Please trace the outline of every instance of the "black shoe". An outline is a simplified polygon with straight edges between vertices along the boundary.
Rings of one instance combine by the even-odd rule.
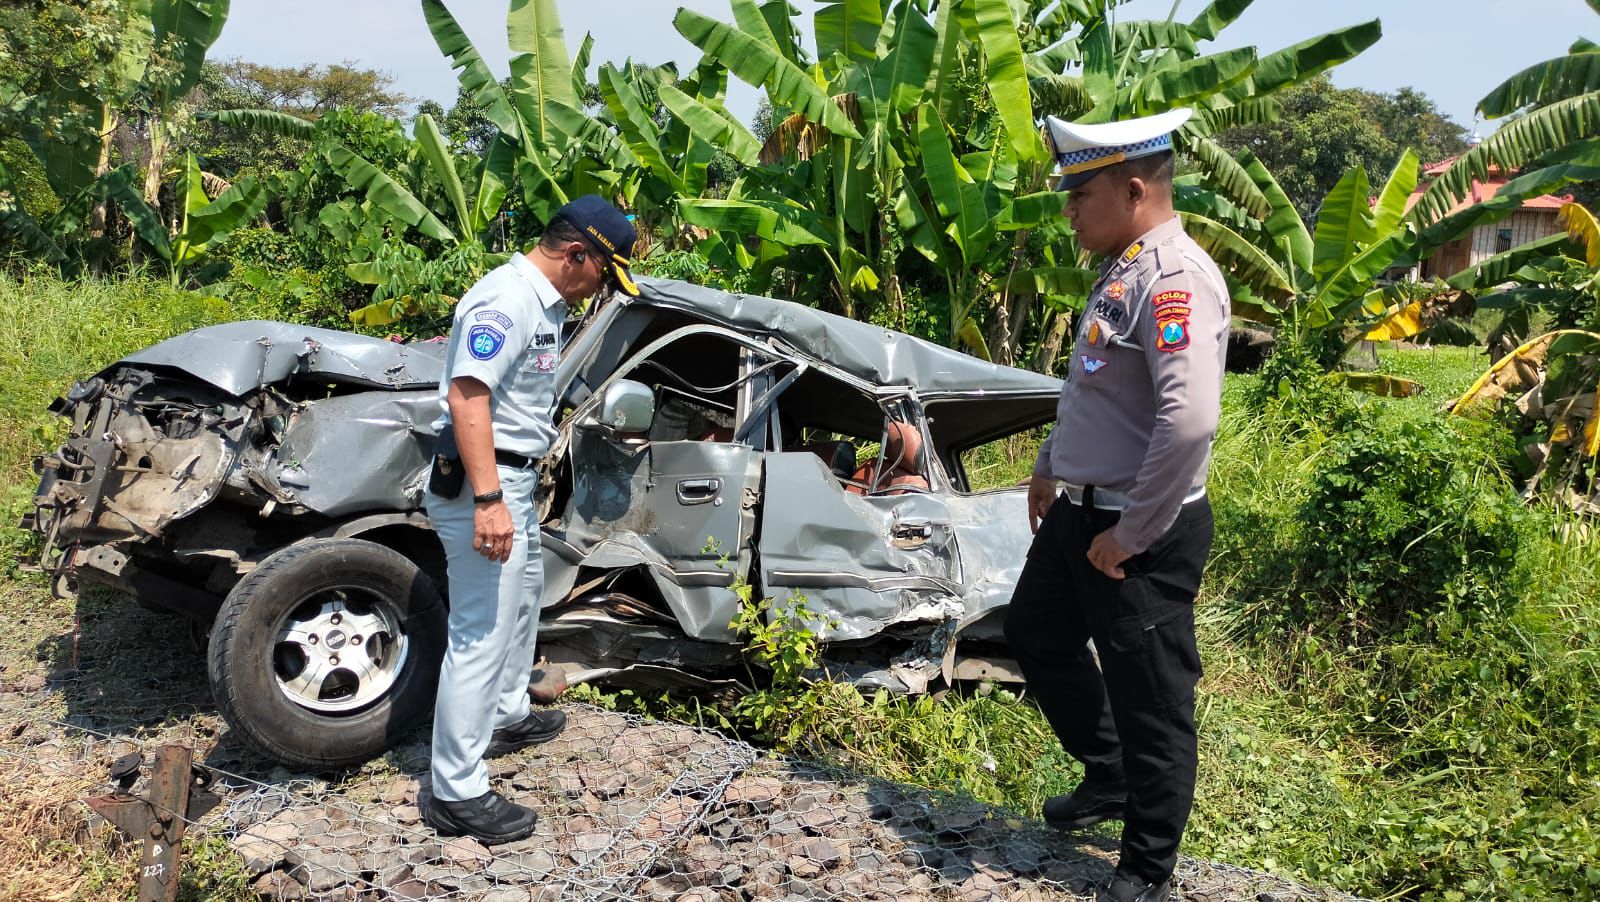
[[[1170,896],[1171,882],[1170,877],[1154,882],[1131,876],[1119,872],[1114,875],[1111,884],[1097,894],[1097,902],[1166,902]]]
[[[566,723],[566,716],[561,710],[535,709],[519,723],[494,731],[484,757],[493,758],[508,754],[529,746],[550,741],[561,733]]]
[[[1082,830],[1109,819],[1123,820],[1127,796],[1125,787],[1119,784],[1106,785],[1085,780],[1069,795],[1058,796],[1048,799],[1043,806],[1044,820],[1052,827],[1065,830]]]
[[[422,818],[427,825],[444,837],[467,835],[486,845],[492,845],[520,840],[532,835],[535,830],[537,815],[532,809],[513,803],[492,790],[474,799],[459,801],[446,801],[429,797],[421,807]]]

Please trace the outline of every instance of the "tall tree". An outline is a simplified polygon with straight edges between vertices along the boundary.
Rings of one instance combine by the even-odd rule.
[[[1275,95],[1283,111],[1276,121],[1239,126],[1219,133],[1217,142],[1231,151],[1249,150],[1274,176],[1303,219],[1314,220],[1318,205],[1349,170],[1359,167],[1369,172],[1390,171],[1406,149],[1412,149],[1425,164],[1466,149],[1466,130],[1439,111],[1431,98],[1408,87],[1389,95],[1356,88],[1339,89],[1325,75]]]

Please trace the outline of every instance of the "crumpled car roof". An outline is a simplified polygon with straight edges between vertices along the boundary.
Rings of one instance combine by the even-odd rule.
[[[949,391],[975,391],[1044,393],[1061,391],[1061,379],[991,363],[925,340],[788,301],[732,293],[672,280],[640,279],[641,296],[623,301],[691,310],[754,335],[773,335],[843,370],[879,385],[914,386],[921,395]]]
[[[756,336],[773,336],[842,370],[879,385],[915,387],[920,394],[946,392],[1047,393],[1060,391],[1060,379],[990,363],[915,337],[787,301],[722,291],[679,281],[642,278],[640,298],[619,297],[611,303],[646,304],[683,310]],[[253,320],[206,327],[179,335],[128,356],[123,363],[173,368],[239,397],[263,385],[305,376],[380,389],[418,389],[436,385],[443,371],[444,342],[397,343],[358,334],[278,322]]]

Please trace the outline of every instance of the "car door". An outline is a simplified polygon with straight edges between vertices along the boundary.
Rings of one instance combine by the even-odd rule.
[[[761,587],[773,595],[803,594],[810,608],[834,623],[824,633],[829,639],[866,639],[895,624],[933,623],[960,616],[963,577],[948,504],[937,480],[926,490],[891,493],[843,480],[815,450],[782,450],[765,452],[759,551]],[[861,389],[819,375],[798,381],[780,400],[780,420],[809,420],[818,428],[836,427],[834,433],[862,435],[861,419],[875,415],[880,423],[902,400],[863,398]],[[871,406],[856,415],[850,407],[864,403]]]
[[[570,450],[571,494],[557,529],[546,524],[546,544],[569,563],[599,571],[639,568],[645,571],[687,635],[700,640],[729,641],[738,603],[731,587],[748,571],[761,471],[750,443],[734,440],[740,391],[749,363],[748,348],[725,330],[707,325],[682,328],[647,346],[612,374],[652,387],[657,407],[649,435],[625,441],[602,430],[574,426]],[[581,408],[572,419],[583,420]]]

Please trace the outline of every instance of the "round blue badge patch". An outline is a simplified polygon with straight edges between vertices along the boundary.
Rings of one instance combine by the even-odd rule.
[[[468,343],[470,352],[475,359],[486,360],[493,358],[501,349],[505,342],[505,334],[493,326],[480,324],[471,327],[468,334]]]

